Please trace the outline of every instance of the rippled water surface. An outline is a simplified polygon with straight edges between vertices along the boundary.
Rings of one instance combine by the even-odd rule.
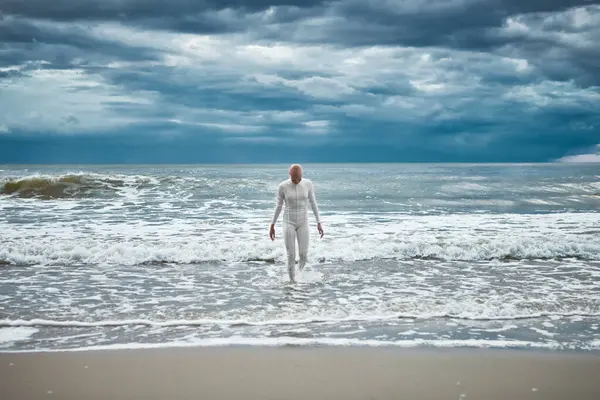
[[[286,178],[287,166],[0,166],[0,351],[182,345],[248,344],[253,345],[312,344],[424,346],[531,347],[600,351],[600,165],[438,165],[354,164],[346,165],[305,165],[305,176],[314,182],[326,236],[319,240],[313,215],[308,267],[296,285],[287,284],[283,239],[279,234],[273,243],[268,237],[268,226],[273,213],[276,186]]]

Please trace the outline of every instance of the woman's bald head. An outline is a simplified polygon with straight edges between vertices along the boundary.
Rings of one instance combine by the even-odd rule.
[[[289,169],[289,174],[291,179],[293,183],[297,184],[298,183],[302,180],[302,175],[303,171],[301,165],[297,164],[292,164]]]

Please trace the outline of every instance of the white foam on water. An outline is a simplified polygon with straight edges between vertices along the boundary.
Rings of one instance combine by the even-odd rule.
[[[91,321],[32,319],[0,319],[0,327],[100,327],[141,326],[164,327],[213,325],[224,326],[256,326],[299,325],[319,323],[328,323],[337,324],[347,322],[378,322],[412,319],[420,319],[424,320],[440,318],[445,319],[452,319],[468,321],[496,321],[536,319],[542,317],[557,319],[569,317],[572,313],[559,314],[545,313],[501,315],[478,314],[480,315],[437,313],[407,314],[389,313],[385,315],[379,315],[370,313],[353,315],[337,315],[336,310],[324,310],[330,315],[307,315],[303,318],[295,318],[261,319],[262,314],[258,313],[255,318],[227,319],[206,318],[189,320],[185,319],[180,319],[161,321],[145,319],[101,320]],[[490,332],[499,332],[517,328],[513,323],[498,329],[489,329]],[[600,317],[600,312],[585,315],[588,317]],[[310,308],[307,313],[318,311]]]
[[[0,351],[8,353],[70,352],[85,351],[95,351],[133,349],[182,348],[201,347],[245,346],[266,347],[297,346],[376,347],[399,347],[408,348],[423,347],[446,348],[496,348],[500,349],[521,348],[548,349],[560,349],[561,345],[557,342],[545,342],[547,343],[512,340],[481,340],[477,339],[457,340],[432,340],[419,338],[410,340],[387,341],[383,340],[365,340],[345,338],[303,338],[293,337],[257,338],[236,336],[226,338],[196,339],[192,338],[187,340],[159,343],[128,343],[105,345],[89,346],[74,348],[52,349],[16,350]]]
[[[464,194],[465,193],[476,193],[490,191],[490,187],[483,184],[476,183],[472,182],[459,182],[459,183],[444,185],[440,187],[440,191],[444,192]]]
[[[359,260],[431,258],[450,261],[455,260],[472,261],[502,259],[552,259],[575,258],[600,261],[600,233],[592,234],[600,224],[600,213],[564,213],[545,215],[503,215],[387,216],[388,222],[377,222],[377,215],[338,215],[329,217],[325,224],[326,237],[318,239],[314,230],[309,247],[309,263],[321,261],[355,261]],[[205,221],[187,218],[174,218],[157,226],[156,222],[140,220],[137,216],[130,220],[105,219],[69,221],[54,221],[17,225],[0,220],[0,230],[4,233],[0,246],[0,261],[17,264],[65,265],[97,264],[128,265],[169,262],[176,263],[231,262],[250,260],[285,260],[285,250],[280,229],[276,229],[276,239],[274,243],[268,238],[267,229],[270,212],[253,210],[243,218],[232,216],[213,218]]]
[[[295,277],[297,282],[302,283],[311,283],[322,282],[324,277],[323,273],[307,267],[302,271],[297,271]]]
[[[327,318],[289,319],[267,320],[250,320],[246,319],[232,320],[207,319],[187,320],[156,321],[140,319],[120,320],[82,321],[67,321],[38,319],[26,320],[0,320],[0,326],[15,327],[31,327],[35,326],[48,327],[108,327],[131,326],[140,325],[158,327],[193,326],[209,325],[258,326],[281,325],[298,325],[314,323],[331,322],[376,321],[382,321],[398,318],[395,316],[362,316],[358,317],[336,318]]]
[[[530,329],[540,334],[548,337],[552,337],[556,336],[556,333],[554,333],[541,329],[533,327],[530,328]]]
[[[550,205],[557,206],[561,204],[559,202],[542,199],[538,199],[533,198],[529,199],[525,199],[524,201],[531,204],[542,205]]]
[[[486,328],[485,331],[488,332],[503,332],[519,328],[517,325],[513,324],[508,324],[498,328]]]
[[[10,345],[16,342],[23,341],[28,339],[38,331],[38,329],[28,326],[19,325],[12,327],[0,328],[0,346]]]
[[[462,264],[428,261],[343,265],[311,265],[299,276],[297,285],[292,285],[293,295],[282,291],[288,278],[285,264],[267,265],[259,263],[206,266],[142,266],[130,267],[96,266],[55,269],[41,266],[16,271],[32,271],[20,279],[11,279],[7,285],[6,318],[0,321],[0,326],[68,326],[81,327],[138,325],[157,326],[196,325],[253,325],[303,324],[319,322],[336,324],[351,321],[375,321],[447,319],[447,323],[466,321],[510,321],[536,319],[551,333],[570,321],[568,317],[594,319],[600,316],[600,307],[594,282],[586,274],[588,267],[583,263],[547,262],[532,266],[526,262]],[[31,313],[23,314],[21,304],[28,304]],[[489,324],[484,328],[498,329],[505,325]],[[564,280],[563,267],[568,271],[570,279]]]

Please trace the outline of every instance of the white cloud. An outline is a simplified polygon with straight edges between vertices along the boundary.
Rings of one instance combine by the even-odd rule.
[[[306,128],[306,132],[310,133],[323,134],[328,133],[330,129],[331,123],[330,121],[324,120],[316,120],[312,121],[308,121],[303,124]]]
[[[265,136],[256,136],[238,137],[235,136],[231,137],[227,137],[223,139],[227,142],[236,142],[257,143],[275,143],[282,142],[281,138]]]
[[[316,98],[325,99],[337,99],[355,93],[355,90],[348,85],[334,78],[314,77],[306,78],[295,80],[282,78],[276,75],[257,74],[253,77],[258,83],[269,86],[281,85],[294,88],[305,94]]]
[[[244,125],[234,124],[210,123],[197,123],[197,125],[206,127],[219,129],[226,132],[234,132],[238,133],[251,132],[259,132],[265,128],[261,126]]]
[[[410,80],[410,82],[414,87],[423,92],[428,93],[435,93],[440,92],[444,90],[446,86],[444,83],[436,83],[426,79],[421,80]]]
[[[203,122],[191,122],[183,121],[179,119],[170,119],[169,121],[180,125],[199,126],[208,128],[212,128],[226,132],[233,133],[247,133],[260,132],[265,128],[263,126],[249,125],[229,123]]]
[[[507,61],[508,62],[515,66],[515,70],[518,72],[523,73],[530,71],[530,67],[529,63],[526,59],[512,58],[508,58]]]
[[[82,70],[40,70],[28,71],[30,76],[15,78],[8,82],[0,82],[0,124],[8,129],[28,129],[43,132],[52,131],[64,133],[94,131],[121,126],[136,121],[115,108],[116,103],[151,110],[154,98],[153,93],[141,92],[133,92],[107,82],[100,76],[87,73]]]
[[[518,86],[508,89],[504,94],[504,98],[508,100],[515,100],[521,102],[528,103],[537,107],[555,106],[568,107],[574,107],[584,109],[596,110],[600,109],[600,92],[595,88],[590,88],[584,89],[579,87],[573,82],[562,82],[544,81],[536,84]]]
[[[521,18],[510,17],[506,19],[503,28],[504,32],[507,36],[520,35],[525,35],[530,33],[530,29],[527,24],[522,21],[521,22]]]
[[[559,161],[563,162],[572,163],[600,163],[600,154],[580,154],[582,155],[567,156],[560,159]]]
[[[167,106],[178,116],[167,121],[177,124],[182,125],[204,127],[216,129],[226,133],[256,133],[264,131],[271,125],[290,124],[301,124],[305,121],[310,120],[311,116],[305,112],[268,110],[244,111],[189,107],[178,105]]]
[[[600,144],[595,146],[595,152],[585,154],[581,154],[568,156],[563,157],[558,160],[559,162],[570,163],[600,163]]]
[[[275,112],[271,112],[263,113],[259,114],[259,118],[269,120],[275,122],[294,122],[310,118],[309,114],[303,111],[277,111]]]
[[[449,11],[449,10],[465,8],[471,5],[484,2],[486,0],[429,0],[425,2],[421,0],[406,0],[401,2],[394,0],[384,0],[376,3],[390,12],[394,12],[400,14],[413,14],[423,12],[428,12]],[[363,0],[358,0],[362,2]]]
[[[314,128],[325,128],[329,126],[331,122],[327,121],[309,121],[304,123],[307,127]]]

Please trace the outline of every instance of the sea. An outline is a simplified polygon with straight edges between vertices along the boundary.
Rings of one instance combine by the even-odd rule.
[[[294,285],[289,283],[280,217],[274,242],[268,237],[278,184],[287,178],[287,165],[0,165],[0,352],[65,351],[128,348],[224,346],[363,346],[543,349],[554,351],[600,352],[600,164],[304,164],[304,177],[313,181],[325,235],[320,239],[312,212],[308,264]]]

